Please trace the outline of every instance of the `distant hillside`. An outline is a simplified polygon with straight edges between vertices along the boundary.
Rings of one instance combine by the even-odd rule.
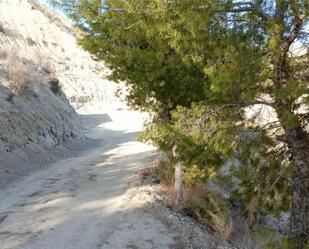
[[[0,51],[17,51],[34,62],[43,63],[55,71],[55,75],[59,80],[66,95],[71,102],[82,103],[92,101],[100,101],[104,103],[112,103],[119,100],[114,95],[116,84],[102,78],[108,73],[108,69],[101,63],[92,60],[89,54],[81,49],[76,43],[77,35],[69,24],[58,15],[36,1],[32,0],[0,0],[0,38]]]

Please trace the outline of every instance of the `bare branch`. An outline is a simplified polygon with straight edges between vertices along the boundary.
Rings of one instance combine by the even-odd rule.
[[[294,27],[290,35],[287,39],[285,45],[283,49],[283,54],[285,57],[288,52],[292,43],[294,42],[298,35],[301,29],[305,19],[305,15],[304,14],[302,15],[295,16],[295,22]]]

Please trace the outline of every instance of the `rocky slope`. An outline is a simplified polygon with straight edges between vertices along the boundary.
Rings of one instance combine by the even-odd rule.
[[[0,187],[15,179],[43,166],[61,156],[66,155],[89,146],[89,140],[83,140],[83,133],[79,123],[79,118],[72,105],[77,108],[89,103],[104,105],[119,102],[114,95],[116,88],[115,84],[104,79],[104,75],[108,74],[108,70],[104,65],[92,60],[91,56],[77,45],[76,41],[77,35],[66,21],[62,19],[47,8],[32,0],[0,0]]]
[[[82,135],[78,120],[78,116],[57,83],[56,79],[49,79],[49,75],[38,65],[30,62],[25,58],[7,53],[2,53],[0,60],[0,164],[0,187],[10,182],[14,179],[18,177],[26,174],[48,162],[55,159],[61,154],[68,153],[67,149],[61,148],[58,146]]]
[[[93,101],[99,101],[105,103],[109,103],[117,101],[114,94],[116,88],[114,83],[104,79],[104,76],[108,73],[108,69],[101,63],[92,60],[90,55],[79,47],[76,42],[77,34],[66,21],[62,19],[56,14],[46,7],[33,0],[0,0],[0,24],[2,27],[2,33],[0,30],[0,50],[5,51],[11,50],[16,51],[22,51],[30,59],[54,71],[61,84],[64,91],[71,103],[75,102],[78,104]]]

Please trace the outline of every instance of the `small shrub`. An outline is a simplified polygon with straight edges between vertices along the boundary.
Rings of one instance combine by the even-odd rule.
[[[184,206],[183,208],[185,213],[194,218],[200,223],[207,227],[211,228],[213,230],[223,239],[228,239],[232,231],[232,224],[229,209],[225,201],[220,197],[216,191],[212,190],[207,190],[204,184],[197,184],[192,186],[186,187],[184,191]]]
[[[183,176],[185,185],[189,186],[192,185],[193,185],[207,179],[206,177],[206,173],[204,169],[200,169],[197,165],[193,165],[193,166],[185,168],[184,169]]]
[[[168,160],[163,160],[165,161],[159,161],[155,167],[154,172],[155,174],[159,176],[163,184],[169,184],[173,183],[174,179],[174,166],[172,162]]]
[[[61,91],[61,86],[58,79],[54,78],[50,80],[49,83],[51,87],[50,88],[54,94],[59,94]]]
[[[154,174],[154,167],[147,167],[149,168],[145,168],[138,171],[138,175],[144,180],[148,178],[149,177]]]
[[[190,170],[184,169],[183,178],[184,176],[184,203],[182,209],[183,212],[189,216],[195,219],[204,226],[214,231],[223,239],[228,239],[232,231],[233,227],[230,212],[228,205],[222,197],[214,190],[209,190],[206,185],[202,180],[204,179],[204,172],[195,167]],[[154,169],[154,173],[160,176],[163,191],[167,199],[167,205],[173,208],[175,203],[174,182],[174,169],[173,162],[166,160],[158,163]]]
[[[8,69],[9,82],[8,87],[11,92],[16,95],[22,95],[29,85],[31,80],[30,79],[29,71],[27,69],[22,63],[18,63],[14,65],[10,65]]]
[[[291,236],[280,236],[276,230],[276,229],[267,228],[263,227],[256,226],[254,230],[253,231],[258,240],[261,249],[295,249],[297,248],[295,239]],[[304,249],[308,249],[309,247],[309,239],[307,245],[305,245]]]
[[[37,43],[30,37],[26,37],[26,40],[29,46],[33,46]]]

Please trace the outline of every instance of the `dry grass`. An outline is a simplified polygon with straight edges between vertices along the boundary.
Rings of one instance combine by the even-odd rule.
[[[144,180],[148,178],[149,177],[154,174],[155,168],[153,167],[147,167],[149,168],[144,168],[138,171],[137,174]]]
[[[231,214],[228,205],[219,193],[219,192],[214,189],[209,189],[206,184],[200,181],[193,184],[185,184],[183,191],[183,203],[180,211],[191,217],[204,226],[208,230],[213,232],[223,239],[228,239],[231,235],[233,228],[233,224]],[[162,161],[156,165],[155,170],[161,179],[161,187],[165,201],[165,204],[175,210],[180,210],[176,208],[174,181],[174,168],[166,161]]]
[[[184,190],[184,202],[181,211],[194,219],[199,223],[203,225],[206,229],[215,233],[222,239],[226,240],[230,237],[233,230],[233,224],[232,219],[228,212],[223,204],[225,202],[217,197],[216,193],[212,190],[208,190],[203,184],[197,184],[194,186],[187,186]],[[166,205],[174,209],[175,209],[175,193],[173,184],[169,183],[170,184],[161,184],[164,195],[166,199]]]
[[[204,184],[201,183],[185,188],[184,193],[184,211],[189,215],[193,217],[200,223],[216,232],[222,239],[228,239],[232,231],[232,221],[227,207],[224,201],[220,197],[215,190],[208,190]]]
[[[248,205],[247,206],[248,216],[249,224],[252,225],[255,223],[257,214],[258,213],[257,204],[257,200],[256,198],[252,198]]]
[[[160,161],[154,168],[146,168],[138,173],[145,179],[151,175],[156,174],[160,176],[161,185],[160,185],[165,204],[173,210],[182,212],[191,217],[201,224],[210,232],[212,232],[222,239],[226,240],[231,236],[233,229],[232,217],[228,205],[219,193],[219,192],[214,189],[209,189],[205,183],[201,182],[193,184],[185,184],[183,191],[183,203],[180,208],[176,205],[174,184],[173,176],[174,172],[173,168],[164,161]]]
[[[36,43],[32,38],[28,36],[29,37],[26,37],[27,44],[30,46],[34,46]]]
[[[61,93],[61,86],[59,81],[56,75],[56,71],[50,59],[45,56],[39,52],[33,53],[26,53],[22,54],[16,49],[12,48],[4,51],[5,50],[0,51],[0,55],[3,60],[3,63],[6,74],[6,85],[10,91],[10,95],[7,101],[12,101],[14,96],[22,95],[29,86],[31,82],[42,82],[47,81],[50,86],[51,91],[55,94]]]
[[[22,95],[29,85],[31,81],[30,78],[30,74],[26,66],[21,63],[16,63],[16,64],[9,67],[7,73],[8,73],[9,81],[8,87],[11,92],[16,95]]]
[[[6,81],[6,85],[10,92],[8,97],[7,100],[10,101],[12,100],[14,96],[22,95],[24,92],[28,87],[32,80],[32,75],[30,70],[27,65],[25,60],[18,55],[18,51],[12,49],[3,51],[5,50],[0,51],[0,53],[2,57],[3,60],[4,58],[3,64],[5,72]]]

